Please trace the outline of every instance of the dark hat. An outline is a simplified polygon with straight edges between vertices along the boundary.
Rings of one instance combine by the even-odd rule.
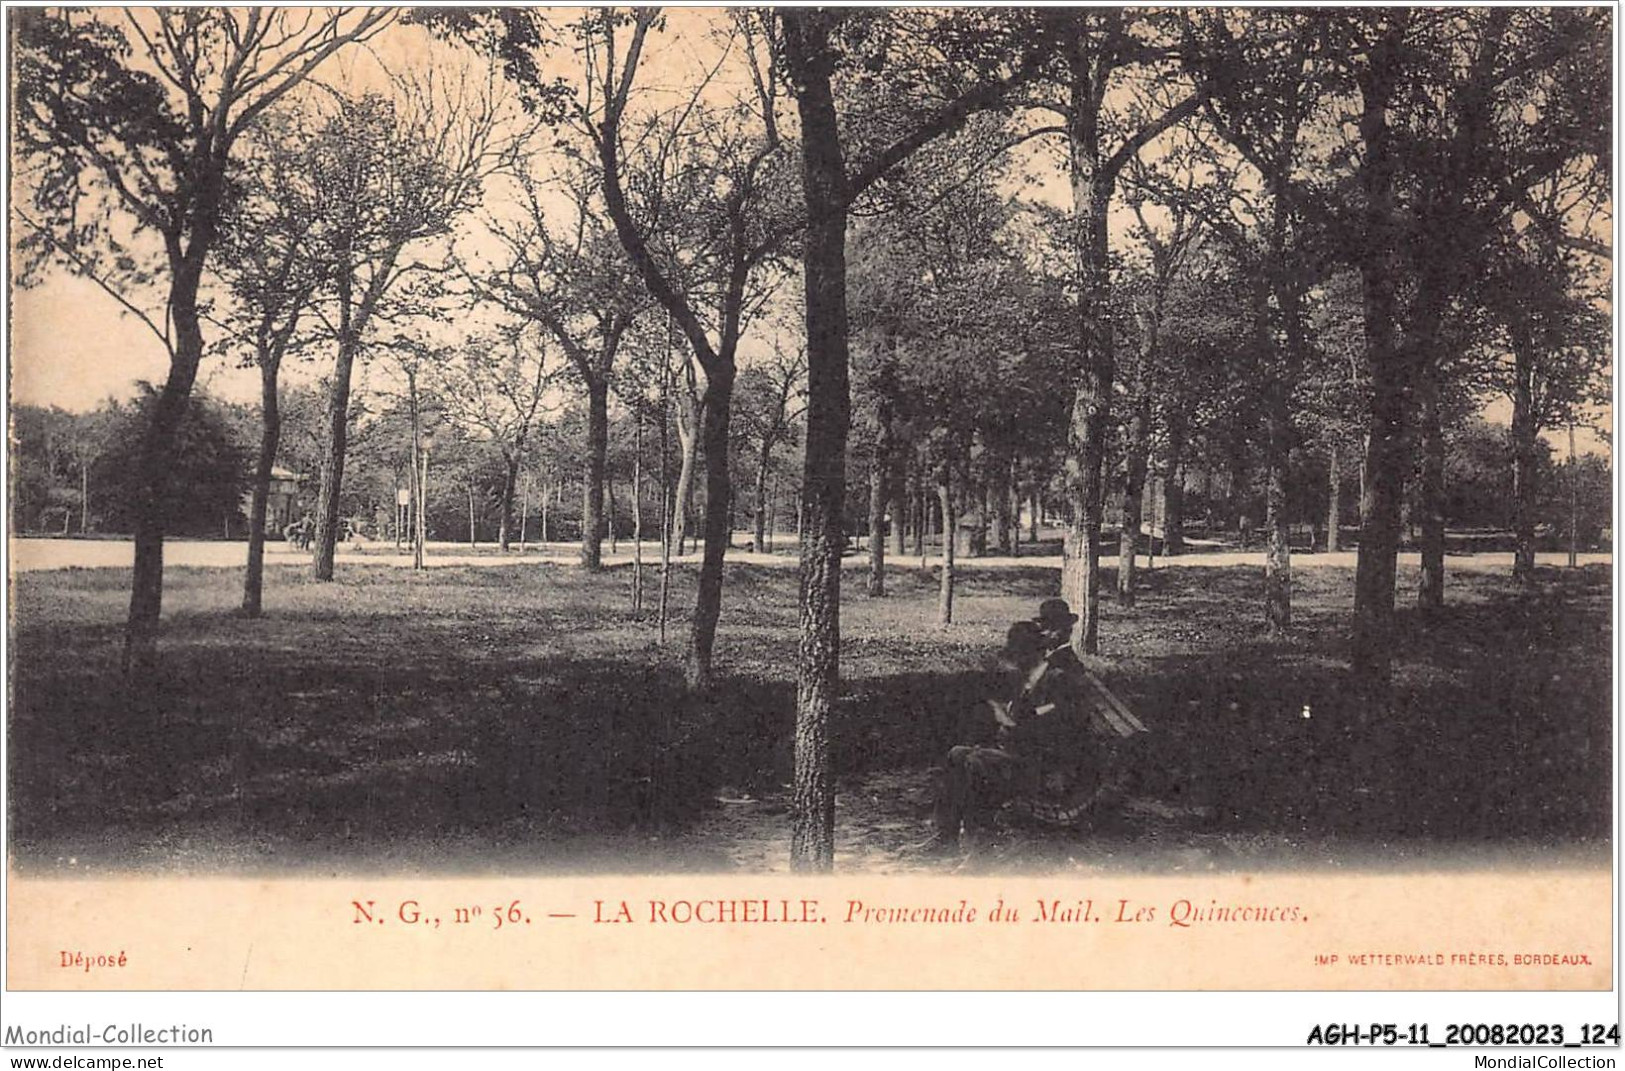
[[[1046,631],[1057,631],[1063,629],[1070,629],[1078,619],[1077,615],[1072,613],[1066,600],[1059,598],[1052,598],[1043,601],[1039,607],[1038,614],[1034,621],[1038,626]]]
[[[1002,652],[1006,656],[1018,661],[1041,655],[1044,649],[1044,637],[1038,625],[1031,621],[1019,621],[1010,626]]]

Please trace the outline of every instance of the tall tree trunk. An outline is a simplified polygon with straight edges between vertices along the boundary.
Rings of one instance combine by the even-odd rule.
[[[1230,459],[1230,466],[1227,475],[1225,496],[1225,514],[1234,525],[1240,546],[1246,548],[1250,546],[1255,519],[1246,512],[1248,505],[1243,494],[1250,483],[1249,458],[1245,455],[1245,446],[1238,443],[1235,452]]]
[[[470,548],[476,548],[477,542],[475,492],[475,485],[471,479],[467,486],[468,515],[469,521],[468,530]]]
[[[1400,372],[1379,359],[1373,363],[1371,412],[1361,502],[1361,530],[1357,556],[1353,672],[1362,683],[1381,688],[1389,681],[1394,623],[1394,598],[1400,535],[1400,505],[1404,492],[1406,452],[1405,386]],[[1375,334],[1385,334],[1385,328],[1377,328]]]
[[[1104,504],[1104,464],[1115,368],[1110,317],[1109,245],[1107,223],[1115,177],[1107,174],[1102,161],[1099,109],[1091,50],[1081,38],[1068,51],[1070,72],[1068,134],[1078,297],[1076,316],[1078,363],[1068,434],[1067,473],[1073,508],[1063,558],[1062,593],[1078,616],[1072,639],[1078,654],[1098,653],[1101,527]]]
[[[612,553],[618,553],[618,513],[617,502],[614,491],[614,480],[612,474],[606,473],[607,531],[611,546]]]
[[[250,508],[247,567],[245,571],[242,608],[247,617],[259,616],[262,610],[264,560],[269,492],[280,433],[278,378],[279,360],[268,354],[262,354],[260,359],[262,407],[262,427]]]
[[[989,481],[985,478],[972,485],[972,498],[975,504],[974,524],[966,528],[966,550],[968,555],[980,558],[988,555],[988,531],[991,518]],[[970,470],[969,459],[967,455],[965,469]]]
[[[130,692],[143,706],[153,700],[158,666],[158,634],[162,609],[163,551],[177,439],[204,352],[198,300],[206,256],[215,242],[224,189],[223,177],[204,178],[193,205],[194,226],[188,255],[169,257],[170,281],[167,309],[174,328],[174,346],[166,379],[154,403],[140,449],[133,492],[134,552],[131,595],[121,662]]]
[[[642,614],[644,595],[642,545],[643,535],[642,512],[642,408],[635,410],[635,425],[631,501],[633,528],[633,554],[632,607],[634,614]]]
[[[908,476],[904,473],[899,451],[894,449],[891,454],[894,461],[887,472],[887,481],[890,485],[890,512],[892,512],[892,557],[901,557],[908,552],[908,534],[904,522],[908,515]]]
[[[1184,487],[1183,462],[1176,463],[1171,460],[1163,481],[1163,510],[1162,523],[1164,555],[1170,557],[1179,555],[1184,550]]]
[[[1141,396],[1130,421],[1128,451],[1125,461],[1122,516],[1120,527],[1118,581],[1118,600],[1124,606],[1134,606],[1136,559],[1143,518],[1143,494],[1148,466],[1150,413],[1148,398]]]
[[[1266,503],[1265,618],[1268,629],[1273,633],[1282,633],[1289,627],[1291,619],[1291,565],[1287,483],[1291,441],[1291,426],[1285,384],[1280,384],[1270,391],[1266,452]]]
[[[1150,471],[1146,487],[1148,520],[1147,557],[1147,571],[1154,570],[1157,554],[1159,523],[1159,508],[1158,479],[1153,466]]]
[[[868,517],[868,530],[867,534],[869,566],[866,583],[866,593],[870,598],[883,597],[885,593],[885,480],[878,458],[871,461],[869,476]]]
[[[670,365],[670,325],[668,320],[666,335],[666,351],[663,358],[661,385],[660,474],[661,509],[660,518],[660,578],[657,605],[657,642],[662,646],[666,643],[671,552],[673,528],[670,462],[670,440],[671,418],[670,391],[672,375]],[[670,745],[670,735],[662,735],[662,746]]]
[[[706,495],[702,521],[703,549],[687,676],[689,687],[695,691],[708,691],[712,682],[712,656],[721,603],[725,555],[732,535],[732,493],[729,459],[730,413],[734,384],[733,362],[724,360],[708,371],[708,383],[700,414],[701,434],[705,451]]]
[[[344,330],[341,338],[328,399],[328,440],[321,473],[317,506],[314,544],[313,575],[318,581],[329,582],[333,579],[336,549],[339,537],[342,482],[347,446],[351,377],[358,344],[352,333]]]
[[[764,435],[760,452],[755,484],[755,512],[752,550],[758,554],[764,553],[766,549],[766,539],[767,517],[770,506],[766,496],[767,479],[771,461],[772,436]]]
[[[1359,465],[1357,475],[1357,483],[1361,499],[1366,495],[1369,482],[1369,477],[1367,457],[1370,451],[1370,433],[1368,429],[1362,436],[1359,457]]]
[[[1013,456],[1010,463],[1007,491],[1006,519],[1009,526],[1009,538],[1010,552],[1013,557],[1020,557],[1021,531],[1021,521],[1020,517],[1022,498],[1020,477],[1017,461]]]
[[[518,482],[519,459],[517,455],[507,458],[501,497],[499,520],[499,545],[502,552],[506,553],[510,550],[513,508],[513,504]]]
[[[1070,476],[1073,511],[1064,548],[1062,593],[1080,617],[1074,632],[1074,647],[1082,654],[1098,653],[1100,571],[1099,566],[1103,504],[1103,468],[1110,387],[1110,356],[1097,360],[1081,375],[1069,429]]]
[[[890,406],[883,400],[877,405],[869,470],[869,505],[868,516],[869,570],[866,589],[868,597],[883,597],[885,593],[885,509],[887,498],[887,468],[890,463]]]
[[[767,548],[770,552],[776,550],[777,519],[780,503],[780,497],[778,491],[779,484],[777,475],[774,475],[769,490],[769,500],[767,542]]]
[[[1326,549],[1327,553],[1337,553],[1340,549],[1341,488],[1342,477],[1340,467],[1340,455],[1337,443],[1333,440],[1328,447],[1328,471],[1327,528]]]
[[[528,520],[530,497],[532,484],[531,477],[527,475],[521,493],[521,501],[519,531],[519,541],[521,555],[528,550]]]
[[[802,138],[803,192],[809,224],[803,238],[803,253],[808,371],[802,510],[800,643],[798,654],[791,863],[797,870],[828,870],[833,867],[835,790],[830,757],[830,713],[839,688],[841,554],[844,542],[842,515],[845,490],[845,462],[850,411],[845,244],[847,225],[846,176],[831,80],[834,64],[827,14],[786,8],[783,14],[790,73],[795,82]]]
[[[409,391],[408,395],[412,442],[410,488],[413,537],[413,570],[422,570],[425,566],[426,522],[426,482],[428,458],[422,442],[421,409],[417,387],[416,371],[409,369],[407,373]]]
[[[88,473],[88,459],[83,457],[80,460],[81,477],[80,500],[81,523],[80,528],[81,534],[87,533],[89,529],[89,502],[90,504]]]
[[[1419,517],[1420,578],[1417,605],[1423,612],[1443,608],[1445,587],[1444,450],[1442,419],[1441,349],[1443,345],[1441,326],[1448,314],[1449,292],[1444,259],[1452,254],[1442,251],[1422,266],[1416,286],[1405,343],[1401,351],[1403,372],[1409,379],[1415,406],[1414,448],[1419,448],[1418,479],[1414,501],[1406,500],[1403,527],[1407,529]]]
[[[1398,252],[1399,226],[1394,194],[1396,158],[1386,112],[1397,82],[1398,48],[1403,31],[1385,33],[1371,51],[1368,69],[1360,79],[1362,103],[1359,125],[1365,156],[1359,173],[1364,193],[1363,241],[1359,255],[1367,362],[1370,371],[1368,435],[1361,503],[1361,531],[1356,567],[1352,667],[1357,684],[1383,692],[1389,684],[1395,631],[1395,586],[1400,538],[1400,512],[1408,460],[1406,403],[1412,384],[1396,335],[1398,311],[1395,289],[1401,274]]]
[[[699,551],[703,533],[700,529],[705,506],[703,500],[703,482],[697,482],[691,489],[689,497],[685,504],[686,512],[686,527],[688,534],[685,540],[684,546],[687,551]],[[696,460],[697,468],[700,462]]]
[[[1424,611],[1439,610],[1444,604],[1445,576],[1445,518],[1444,513],[1445,453],[1442,424],[1439,373],[1431,360],[1430,367],[1422,371],[1420,378],[1420,407],[1421,469],[1419,482],[1421,519],[1421,570],[1417,606]]]
[[[1264,451],[1265,531],[1264,614],[1266,629],[1273,635],[1283,634],[1291,624],[1291,570],[1288,480],[1293,431],[1291,420],[1291,391],[1296,383],[1299,353],[1292,348],[1296,335],[1292,319],[1296,311],[1295,291],[1281,277],[1288,270],[1283,209],[1277,209],[1270,241],[1270,260],[1273,276],[1262,281],[1256,290],[1254,316],[1257,332],[1256,345],[1269,373],[1263,389],[1265,437]],[[1272,296],[1284,325],[1288,343],[1283,347],[1275,341],[1271,312]],[[1279,185],[1272,189],[1272,202],[1279,207],[1285,202]]]
[[[914,541],[914,553],[920,557],[922,569],[924,567],[926,552],[926,536],[930,521],[930,512],[923,474],[917,482],[917,498],[915,510]]]
[[[1513,513],[1514,547],[1513,578],[1522,585],[1534,580],[1538,444],[1538,425],[1534,411],[1534,394],[1537,363],[1533,340],[1527,328],[1516,324],[1511,333],[1514,362],[1514,382],[1511,439],[1513,467]]]
[[[680,461],[671,517],[671,540],[676,554],[682,555],[687,529],[687,508],[691,499],[700,430],[696,427],[698,415],[691,400],[680,394],[675,421],[680,453]]]
[[[122,662],[124,671],[136,694],[145,695],[157,672],[157,637],[162,604],[163,550],[177,437],[203,353],[203,341],[196,310],[196,279],[188,286],[178,280],[170,293],[182,295],[171,306],[177,329],[176,345],[168,376],[154,403],[140,451],[135,492],[134,527],[134,561],[131,597]]]
[[[420,499],[416,521],[417,527],[416,544],[418,549],[416,556],[416,568],[426,568],[427,518],[430,464],[430,452],[426,447],[421,453],[421,464],[418,480]]]
[[[1163,501],[1162,522],[1164,555],[1170,557],[1179,555],[1184,550],[1184,471],[1186,462],[1187,434],[1186,414],[1176,406],[1168,414],[1167,453],[1163,476]]]
[[[939,623],[946,626],[952,623],[955,586],[954,566],[955,562],[955,539],[945,538],[942,543],[938,609]],[[955,517],[951,470],[945,466],[938,483],[937,490],[940,506],[944,517]]]
[[[1567,478],[1569,494],[1569,522],[1567,568],[1574,569],[1578,567],[1580,510],[1579,505],[1579,488],[1575,433],[1575,426],[1571,419],[1568,425],[1568,453]]]
[[[1441,408],[1444,349],[1441,330],[1454,295],[1461,285],[1454,271],[1471,262],[1482,239],[1460,199],[1468,195],[1466,176],[1479,164],[1474,162],[1490,138],[1491,117],[1495,109],[1491,95],[1511,14],[1500,9],[1487,14],[1480,46],[1462,81],[1444,101],[1453,118],[1453,132],[1437,178],[1426,186],[1413,212],[1413,222],[1420,223],[1421,243],[1428,254],[1421,266],[1409,323],[1408,368],[1420,405],[1421,474],[1417,504],[1421,512],[1421,577],[1417,604],[1425,611],[1443,607],[1445,586],[1444,449]]]
[[[989,491],[993,499],[994,546],[1000,556],[1009,556],[1012,552],[1010,537],[1010,503],[1011,497],[1008,465],[999,463],[995,460],[990,464]]]
[[[588,571],[598,571],[602,565],[602,546],[604,531],[604,481],[607,463],[608,419],[607,411],[608,381],[600,376],[588,384],[587,467],[583,482],[583,500],[581,538],[581,564]]]

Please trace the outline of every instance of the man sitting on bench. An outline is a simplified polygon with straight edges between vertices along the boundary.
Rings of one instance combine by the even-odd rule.
[[[1064,601],[1055,598],[1041,605],[1039,619],[1017,623],[1010,628],[1002,656],[1012,673],[1013,694],[991,702],[999,733],[997,746],[958,746],[949,751],[945,776],[935,802],[935,834],[919,848],[924,853],[950,853],[958,850],[961,829],[987,829],[1001,805],[1020,796],[1060,796],[1072,788],[1077,778],[1092,774],[1092,743],[1087,681],[1082,677],[1082,666],[1064,642],[1050,650],[1055,635],[1067,635],[1075,619]]]

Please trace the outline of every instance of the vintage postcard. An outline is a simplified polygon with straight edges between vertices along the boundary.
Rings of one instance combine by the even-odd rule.
[[[7,8],[9,375],[5,977],[7,991],[843,990],[1532,992],[1606,995],[1616,987],[1612,393],[1613,10],[1587,7],[272,8]],[[1416,1019],[1403,1044],[1618,1044],[1617,1025],[1576,1017],[1485,1026]],[[204,1023],[58,1040],[32,1023],[7,1044],[195,1044]]]

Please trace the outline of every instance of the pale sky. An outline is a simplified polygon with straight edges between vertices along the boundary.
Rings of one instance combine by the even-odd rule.
[[[73,411],[91,410],[106,397],[127,398],[136,379],[162,380],[169,362],[162,344],[132,317],[121,317],[121,308],[91,282],[57,271],[44,286],[28,289],[12,288],[10,355],[11,400],[16,404],[59,407]]]
[[[9,354],[11,401],[15,404],[60,408],[77,412],[92,410],[109,397],[121,400],[132,398],[141,379],[160,384],[168,374],[169,357],[162,343],[139,321],[91,281],[57,271],[46,285],[30,289],[13,289]],[[257,403],[260,394],[257,369],[238,367],[223,357],[205,357],[197,386],[228,401]],[[305,373],[291,363],[282,378],[285,383],[298,381]],[[212,339],[217,329],[208,329],[205,336]]]
[[[51,270],[34,289],[12,288],[7,357],[12,403],[87,412],[108,398],[127,399],[135,395],[138,381],[162,382],[168,371],[168,352],[151,331],[94,283],[63,270]],[[708,73],[718,93],[748,92],[749,81],[743,70],[723,64],[719,46],[707,36],[718,11],[678,10],[668,13],[666,30],[650,37],[638,73],[639,98],[652,107],[668,108],[688,99],[680,87],[696,85]],[[388,89],[379,60],[396,70],[446,69],[469,58],[465,49],[436,42],[419,27],[395,26],[374,40],[367,51],[346,50],[322,68],[322,80],[352,89]],[[200,370],[197,387],[231,402],[258,403],[258,372],[220,356],[207,356]],[[306,362],[290,362],[281,376],[285,384],[315,377],[321,369]],[[156,288],[146,297],[128,296],[158,320],[163,293]],[[205,323],[205,340],[212,344],[220,336],[220,328]],[[461,229],[464,236],[479,226],[470,218]],[[357,387],[367,373],[365,363],[357,368]],[[755,347],[743,346],[741,356],[747,359]],[[580,12],[562,12],[567,19]]]

